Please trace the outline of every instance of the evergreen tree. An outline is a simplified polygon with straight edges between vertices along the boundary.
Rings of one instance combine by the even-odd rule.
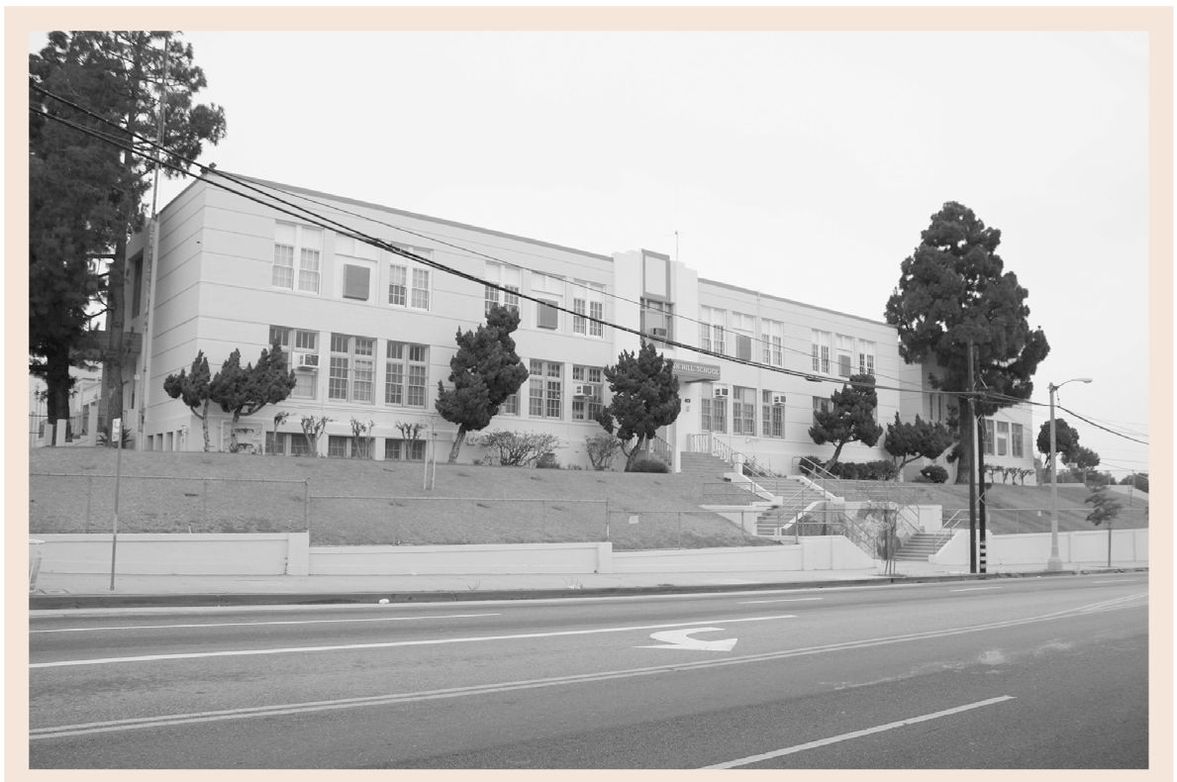
[[[962,396],[958,436],[961,463],[957,480],[966,483],[971,470],[972,420],[1029,398],[1034,387],[1030,379],[1050,349],[1043,331],[1028,325],[1027,293],[997,253],[1001,231],[986,227],[968,207],[949,201],[932,217],[930,226],[922,232],[920,245],[902,262],[900,282],[885,306],[886,321],[898,329],[901,356],[909,363],[932,361],[937,365],[930,380],[934,388],[951,392],[968,391],[968,344],[974,344],[977,358],[976,387],[988,391],[977,401]]]
[[[202,422],[203,438],[203,450],[208,453],[210,446],[208,420],[210,373],[208,362],[202,351],[199,351],[188,372],[183,368],[178,374],[168,375],[164,382],[164,390],[173,399],[180,398]]]
[[[230,452],[237,452],[236,426],[241,417],[253,415],[267,404],[276,404],[286,399],[296,385],[296,374],[289,368],[287,359],[279,343],[275,343],[270,350],[262,349],[257,365],[247,364],[243,369],[240,364],[240,351],[235,349],[209,384],[208,395],[210,401],[219,404],[223,411],[232,414]]]
[[[1049,461],[1048,470],[1055,470],[1055,453],[1062,455],[1063,463],[1073,463],[1078,456],[1079,442],[1079,434],[1065,419],[1055,418],[1055,452],[1051,454],[1050,441],[1050,422],[1046,421],[1041,425],[1036,441],[1038,451],[1046,456]]]
[[[506,307],[494,305],[486,316],[486,322],[473,331],[458,330],[455,338],[458,349],[450,361],[451,371],[449,378],[454,387],[448,389],[439,381],[435,408],[445,420],[458,425],[458,432],[450,451],[448,462],[454,464],[469,431],[483,430],[499,411],[503,403],[519,389],[528,376],[528,370],[516,352],[514,339],[510,336],[518,327],[520,320],[518,313]]]
[[[604,368],[603,372],[612,392],[610,403],[602,408],[596,419],[606,431],[617,437],[627,458],[626,472],[632,469],[640,454],[647,450],[658,429],[675,421],[681,409],[681,402],[678,392],[678,381],[673,372],[673,362],[657,352],[652,342],[644,342],[639,352],[622,351],[616,365]]]
[[[103,367],[101,428],[121,414],[124,352],[126,251],[129,236],[143,227],[142,202],[156,166],[152,155],[135,154],[131,149],[144,147],[136,136],[160,141],[169,151],[161,168],[166,177],[179,176],[202,151],[204,143],[217,143],[225,133],[224,111],[216,105],[193,105],[193,96],[207,85],[202,70],[193,64],[193,49],[178,33],[147,31],[50,32],[47,46],[30,57],[30,73],[45,90],[76,103],[111,124],[97,123],[117,154],[117,163],[107,171],[103,198],[112,210],[113,235],[108,250],[110,261],[106,276],[106,339],[102,354]],[[65,104],[38,92],[38,99],[62,112]],[[161,104],[165,119],[163,140],[157,139]]]
[[[884,444],[885,450],[894,457],[901,460],[898,466],[897,476],[903,467],[919,458],[936,459],[953,444],[954,435],[944,424],[925,421],[917,414],[914,423],[902,423],[897,411],[894,423],[888,424]]]
[[[831,395],[832,407],[829,411],[819,410],[814,413],[815,423],[809,428],[809,435],[816,444],[834,443],[835,447],[834,453],[824,466],[827,471],[837,462],[844,446],[852,442],[860,442],[868,446],[875,446],[884,429],[874,421],[874,412],[877,406],[877,395],[874,376],[867,374],[852,375],[840,391],[836,391]]]

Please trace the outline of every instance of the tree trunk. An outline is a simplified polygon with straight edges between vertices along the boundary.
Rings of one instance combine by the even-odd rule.
[[[204,452],[210,452],[210,440],[208,426],[208,413],[209,401],[205,399],[203,407],[203,415],[201,416],[204,448]]]
[[[48,429],[54,433],[51,444],[56,446],[57,438],[56,426],[59,420],[64,419],[68,420],[70,416],[69,404],[70,390],[69,365],[69,354],[67,348],[49,352],[46,356],[46,411],[48,419]]]
[[[843,442],[838,443],[832,456],[828,462],[823,467],[824,470],[828,472],[832,470],[833,466],[837,463],[845,443]]]
[[[234,411],[232,421],[231,419],[229,453],[237,453],[238,449],[237,434],[236,435],[238,421],[239,421],[239,411]]]
[[[644,454],[643,447],[646,444],[645,437],[639,436],[633,447],[627,455],[625,471],[627,472],[631,471],[633,466]]]
[[[451,448],[448,459],[448,464],[455,464],[459,453],[467,435],[467,429],[465,425],[460,425],[456,436]]]

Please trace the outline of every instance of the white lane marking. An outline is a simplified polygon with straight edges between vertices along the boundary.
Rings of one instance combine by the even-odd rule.
[[[819,597],[808,597],[804,598],[787,598],[763,600],[754,600],[738,601],[742,604],[759,604],[770,603],[793,602],[820,601],[824,599]]]
[[[29,664],[30,669],[118,663],[242,656],[247,656],[334,651],[345,651],[433,645],[585,635],[704,625],[711,623],[732,623],[764,621],[795,618],[794,614],[769,616],[681,622],[641,626],[628,626],[582,630],[440,639],[303,647],[291,647],[148,655],[125,657],[66,660]]]
[[[948,590],[951,592],[966,592],[979,591],[998,590],[1002,587],[994,586],[990,587],[977,587],[954,589]]]
[[[854,650],[943,637],[951,637],[1079,616],[1088,606],[1026,618],[941,630],[750,655],[684,662],[543,679],[508,682],[412,693],[397,693],[363,697],[193,713],[166,715],[91,723],[43,727],[30,729],[30,739],[41,739],[226,720],[308,713],[371,706],[394,705],[432,700],[619,679],[780,660],[847,650]],[[1146,598],[1147,592],[1136,596]]]
[[[731,638],[708,641],[692,638],[692,634],[703,632],[719,631],[723,628],[713,627],[703,627],[651,633],[651,638],[665,642],[657,645],[645,645],[634,648],[672,649],[709,651],[730,651],[737,643],[738,638]]]
[[[245,626],[249,627],[279,625],[304,625],[319,624],[389,622],[434,619],[450,619],[501,616],[499,612],[485,612],[484,613],[366,618],[258,621],[252,622],[232,622],[111,626],[60,628],[29,630],[29,634],[52,633],[143,630],[211,628]]]
[[[1126,583],[1138,583],[1140,579],[1115,579],[1111,580],[1101,580],[1090,582],[1094,585],[1103,584]]]
[[[705,769],[730,769],[833,744],[945,717],[1015,699],[1006,695],[932,713],[814,741],[786,748],[721,763],[703,767]]]

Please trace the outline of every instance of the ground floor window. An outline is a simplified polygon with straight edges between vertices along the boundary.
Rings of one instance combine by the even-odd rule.
[[[762,433],[764,437],[779,438],[784,437],[784,412],[783,395],[775,393],[770,390],[762,390]]]
[[[409,440],[393,438],[385,438],[384,443],[384,460],[389,461],[425,461],[426,440]]]

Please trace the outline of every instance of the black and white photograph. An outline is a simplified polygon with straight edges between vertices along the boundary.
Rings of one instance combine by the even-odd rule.
[[[28,269],[9,263],[9,312],[27,309],[27,361],[17,364],[22,316],[9,318],[9,632],[8,773],[311,770],[330,778],[358,770],[769,770],[802,778],[820,771],[1067,770],[1172,775],[1172,388],[1172,8],[401,7],[293,8],[8,9],[9,252],[28,252]],[[1160,532],[1150,534],[1150,474],[1159,470]]]

